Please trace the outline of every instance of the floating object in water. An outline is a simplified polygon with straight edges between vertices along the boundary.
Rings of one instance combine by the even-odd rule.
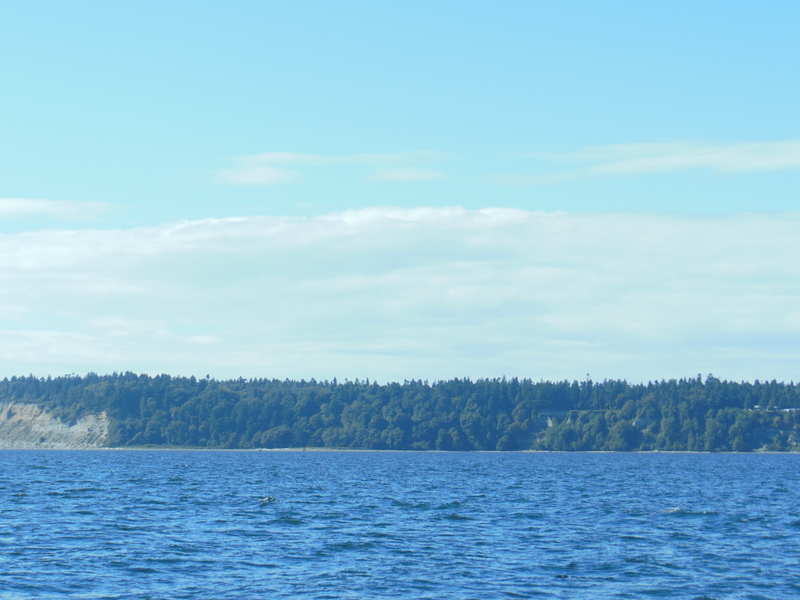
[[[276,502],[276,500],[274,496],[266,496],[260,500],[260,505],[263,506]]]

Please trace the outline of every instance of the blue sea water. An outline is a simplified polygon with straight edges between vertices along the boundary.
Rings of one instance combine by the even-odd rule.
[[[774,599],[800,597],[800,455],[705,454],[629,454],[122,451],[4,451],[0,453],[0,598],[224,599],[229,598],[601,598]]]

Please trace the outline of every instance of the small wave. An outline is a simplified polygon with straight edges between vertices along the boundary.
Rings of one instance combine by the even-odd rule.
[[[170,544],[169,551],[182,554],[193,554],[205,552],[204,551],[196,547],[183,544],[174,544]]]
[[[340,504],[338,500],[334,498],[327,498],[320,500],[298,500],[294,501],[298,504],[301,504],[315,506],[335,505]]]
[[[543,513],[530,512],[516,512],[511,515],[517,519],[539,520],[543,520],[545,517]]]
[[[506,590],[503,595],[513,598],[522,598],[527,599],[531,597],[529,593],[525,592],[516,592],[512,590]],[[538,592],[537,595],[545,595],[545,592]]]
[[[143,499],[138,503],[144,505],[163,506],[170,506],[171,504],[170,502],[153,498]]]
[[[463,515],[456,513],[451,513],[440,518],[448,520],[460,521],[464,521],[473,520],[471,516]]]
[[[164,565],[177,564],[185,563],[185,559],[167,556],[162,557],[148,558],[147,561],[149,563],[166,564]]]
[[[763,522],[767,520],[765,516],[759,515],[740,515],[730,519],[734,523],[756,523]]]
[[[391,535],[383,532],[377,531],[373,532],[368,532],[366,535],[371,538],[387,538],[394,537]]]
[[[326,545],[326,549],[333,552],[342,551],[347,551],[368,549],[374,547],[374,543],[369,541],[365,542],[361,542],[347,541],[348,542],[336,543]]]
[[[633,556],[625,557],[624,561],[628,563],[647,563],[652,561],[651,557],[647,555],[637,555]]]
[[[157,573],[159,570],[149,567],[128,567],[128,571],[134,573],[146,574],[147,573]]]
[[[244,566],[256,568],[275,569],[280,568],[280,565],[273,563],[259,563],[248,561],[240,561],[239,564]]]
[[[427,510],[431,509],[431,504],[427,502],[415,503],[407,502],[400,500],[392,499],[393,505],[404,508],[409,508],[419,510]]]
[[[660,511],[661,514],[672,516],[685,517],[708,516],[719,516],[718,512],[712,510],[700,511],[695,511],[687,510],[681,507],[674,507]]]
[[[288,525],[300,525],[305,524],[305,521],[291,516],[286,515],[275,519],[268,521],[269,524]]]
[[[78,488],[67,489],[67,493],[73,494],[77,494],[97,492],[105,492],[106,490],[96,487],[82,487]]]
[[[324,513],[316,516],[316,518],[326,521],[335,520],[342,520],[346,519],[351,516],[346,513],[336,511],[338,512]]]

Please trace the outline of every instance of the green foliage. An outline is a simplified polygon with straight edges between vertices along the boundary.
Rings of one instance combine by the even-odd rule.
[[[634,385],[621,381],[550,382],[513,379],[478,380],[456,379],[432,383],[417,381],[382,385],[366,382],[328,382],[255,379],[223,381],[126,373],[101,376],[91,373],[84,377],[72,376],[54,378],[14,377],[0,381],[0,402],[34,402],[65,421],[73,421],[83,415],[105,411],[111,420],[108,446],[159,445],[220,448],[336,447],[341,448],[462,451],[469,450],[639,451],[644,450],[743,451],[800,449],[800,386],[775,382],[740,383],[721,381],[711,376]]]

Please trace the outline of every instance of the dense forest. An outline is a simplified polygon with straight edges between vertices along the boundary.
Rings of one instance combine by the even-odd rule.
[[[367,381],[216,380],[178,377],[129,374],[70,376],[54,378],[14,377],[0,381],[0,402],[33,402],[65,421],[73,421],[84,414],[106,412],[110,420],[109,447],[150,445],[216,448],[293,448],[312,447],[411,450],[441,450],[678,451],[777,451],[800,450],[800,385],[775,382],[726,382],[710,376],[633,385],[624,381],[538,382],[527,379],[457,379],[436,382],[408,381],[381,385]]]

